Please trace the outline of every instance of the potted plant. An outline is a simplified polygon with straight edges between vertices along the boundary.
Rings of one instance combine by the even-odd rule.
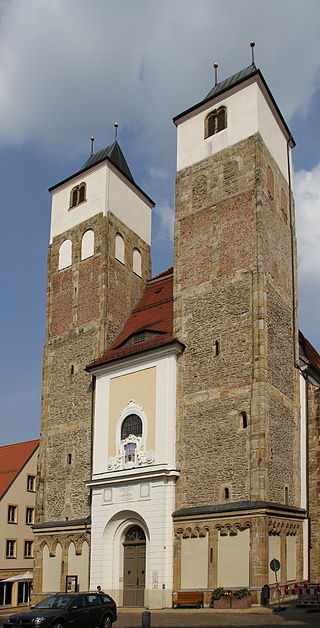
[[[243,588],[233,592],[231,602],[231,608],[241,609],[245,608],[249,608],[251,605],[251,595],[249,589],[245,588]]]
[[[219,588],[214,589],[211,596],[211,604],[213,608],[226,609],[231,607],[231,591],[226,590],[222,587],[217,587]]]

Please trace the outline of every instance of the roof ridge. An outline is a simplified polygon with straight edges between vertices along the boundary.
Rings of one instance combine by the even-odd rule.
[[[5,449],[3,448],[18,446],[23,445],[27,445],[33,443],[40,443],[40,439],[34,439],[32,440],[19,442],[15,443],[11,443],[6,445],[2,445],[1,444],[0,449]]]
[[[173,272],[173,266],[172,266],[158,274],[153,277],[152,277],[147,281],[147,285],[153,285],[151,284],[161,278],[169,278],[170,276]]]
[[[215,95],[219,93],[235,83],[240,79],[246,78],[250,75],[258,71],[257,66],[252,62],[250,65],[228,77],[227,77],[215,85],[207,94],[203,100],[204,101],[211,98]]]

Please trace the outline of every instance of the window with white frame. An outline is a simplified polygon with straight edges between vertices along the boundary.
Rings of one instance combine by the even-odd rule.
[[[34,522],[34,508],[32,507],[26,507],[26,524],[28,525],[32,525]]]
[[[94,255],[94,231],[90,229],[83,234],[83,235],[81,243],[81,260],[87,259],[88,258]]]
[[[142,260],[140,251],[136,248],[134,248],[133,251],[133,272],[139,276],[141,277],[142,271]]]
[[[27,558],[33,558],[33,541],[29,540],[25,540],[24,543],[24,557]]]
[[[124,264],[125,262],[124,240],[121,234],[120,233],[116,233],[115,238],[115,258]]]
[[[15,505],[8,505],[8,523],[17,523],[17,506]]]
[[[9,558],[16,558],[16,549],[17,543],[16,539],[7,539],[6,542],[6,557]]]
[[[28,474],[27,479],[27,490],[31,492],[35,492],[35,476],[30,474]]]
[[[60,270],[66,268],[72,264],[72,243],[70,240],[67,240],[63,241],[59,249],[59,253],[58,268]]]

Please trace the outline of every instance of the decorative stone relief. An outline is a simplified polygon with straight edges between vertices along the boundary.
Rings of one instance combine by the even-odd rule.
[[[215,528],[220,531],[219,532],[221,536],[236,536],[239,532],[244,530],[250,528],[251,526],[250,522],[246,521],[247,522],[237,522],[233,524],[226,523],[225,525],[219,524]]]
[[[116,438],[116,449],[117,453],[115,457],[108,458],[107,465],[107,470],[110,471],[134,468],[150,465],[154,462],[155,456],[154,451],[147,451],[145,448],[147,429],[147,420],[142,407],[135,400],[130,400],[126,407],[121,412],[117,423]],[[141,419],[142,425],[142,435],[138,436],[134,434],[129,434],[126,438],[121,440],[121,426],[124,420],[131,414],[135,414]]]
[[[194,538],[205,537],[209,532],[209,528],[208,526],[198,527],[200,526],[196,526],[192,528],[191,527],[181,528],[176,529],[175,533],[175,537],[178,539],[185,538]]]

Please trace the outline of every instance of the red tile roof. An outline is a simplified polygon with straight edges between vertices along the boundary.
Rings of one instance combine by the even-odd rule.
[[[300,330],[299,335],[300,353],[304,354],[307,359],[312,366],[320,373],[320,355],[312,345],[303,334]]]
[[[173,269],[171,268],[159,275],[153,278],[148,282],[144,293],[138,304],[131,313],[120,333],[106,352],[99,358],[87,366],[88,369],[120,358],[139,353],[161,346],[178,341],[172,336],[173,326]],[[150,332],[154,335],[148,337],[144,340],[131,344],[127,344],[128,340],[133,336],[143,332]]]
[[[0,447],[0,497],[1,499],[10,486],[34,453],[39,445],[39,440],[29,441]]]

